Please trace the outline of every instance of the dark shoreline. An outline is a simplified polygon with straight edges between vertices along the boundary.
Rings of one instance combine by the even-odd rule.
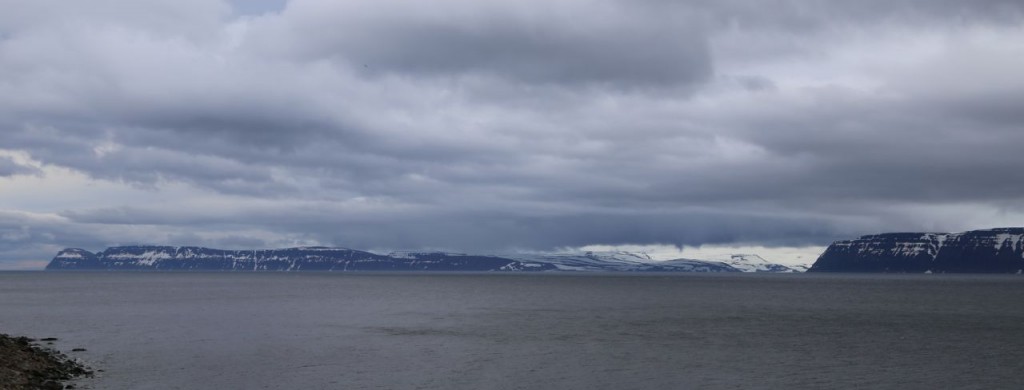
[[[56,389],[75,388],[71,385],[65,386],[64,382],[83,376],[90,376],[94,373],[82,364],[55,350],[37,345],[36,340],[25,337],[16,337],[0,333],[0,390],[41,389]],[[51,338],[39,341],[50,341],[57,340]]]

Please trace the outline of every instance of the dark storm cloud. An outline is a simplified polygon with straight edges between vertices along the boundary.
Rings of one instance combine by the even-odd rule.
[[[1024,140],[1024,129],[1014,113],[1024,109],[1024,93],[1015,98],[998,93],[979,96],[965,96],[955,93],[939,97],[935,88],[926,92],[937,96],[914,96],[908,99],[888,99],[839,90],[813,94],[813,103],[771,102],[772,110],[748,112],[749,117],[729,119],[727,126],[736,129],[734,136],[759,147],[766,158],[762,164],[739,171],[714,174],[715,185],[681,191],[715,197],[754,199],[766,196],[783,199],[872,199],[894,201],[930,200],[947,201],[995,200],[1018,198],[1024,191],[1024,173],[1019,169],[1020,157],[1014,151]],[[692,180],[694,174],[682,176]]]
[[[685,1],[659,0],[640,0],[645,3],[665,9],[684,9],[701,14],[713,22],[734,28],[777,29],[797,33],[817,32],[824,29],[852,27],[865,24],[892,23],[900,25],[933,23],[937,20],[945,24],[954,24],[978,22],[989,23],[1016,23],[1024,12],[1024,5],[1018,0],[876,0],[839,2],[827,0],[771,0],[759,1],[733,0],[707,0]]]
[[[849,235],[888,230],[960,230],[985,226],[987,220],[964,220],[964,209],[1016,215],[1024,188],[1018,145],[1024,142],[1024,56],[1021,1],[588,1],[540,2],[416,1],[219,3],[204,1],[95,2],[87,6],[41,2],[0,4],[0,181],[23,188],[31,177],[56,187],[76,174],[123,189],[79,199],[76,188],[11,200],[4,213],[0,259],[40,258],[60,245],[95,249],[122,242],[233,247],[320,244],[373,248],[544,249],[592,244],[702,244],[821,245]]]
[[[306,60],[338,60],[363,73],[438,76],[477,74],[507,78],[521,82],[615,84],[626,87],[701,83],[711,75],[711,68],[706,39],[699,21],[684,14],[660,14],[644,8],[616,2],[565,2],[559,3],[471,2],[453,1],[428,4],[414,1],[388,1],[372,3],[332,3],[295,1],[285,11],[280,21],[268,24],[266,34],[276,34],[269,41],[280,40],[276,47],[268,47],[258,40],[251,44],[258,49],[284,52]]]

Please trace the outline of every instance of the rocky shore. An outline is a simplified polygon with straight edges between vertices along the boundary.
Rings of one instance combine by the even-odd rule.
[[[44,347],[35,344],[36,340],[24,337],[15,337],[0,333],[0,390],[43,389],[57,389],[74,388],[74,385],[66,385],[62,382],[81,376],[91,376],[92,372],[88,368],[57,351]],[[43,339],[39,341],[51,341],[55,339]]]

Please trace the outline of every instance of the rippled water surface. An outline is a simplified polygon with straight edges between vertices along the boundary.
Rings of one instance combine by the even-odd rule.
[[[0,272],[0,332],[33,337],[59,337],[56,347],[66,351],[82,346],[87,352],[69,353],[106,372],[77,384],[94,389],[598,389],[739,388],[743,389],[906,388],[1024,389],[1024,278],[1017,276],[758,275],[370,274],[154,273],[74,273]]]

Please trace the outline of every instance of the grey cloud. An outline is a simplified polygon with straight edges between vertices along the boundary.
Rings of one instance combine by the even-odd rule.
[[[799,1],[789,0],[746,1],[742,0],[728,0],[722,1],[708,0],[682,1],[648,0],[647,2],[671,9],[688,9],[694,12],[699,12],[723,26],[758,29],[778,29],[797,32],[814,33],[823,29],[842,28],[864,24],[883,23],[893,23],[899,25],[908,25],[939,22],[943,24],[978,23],[1016,23],[1024,13],[1024,4],[1017,0],[876,0],[841,2],[822,0]]]
[[[246,236],[230,235],[222,237],[205,237],[195,233],[186,232],[178,234],[172,234],[168,235],[165,242],[167,245],[186,246],[198,246],[214,248],[233,249],[275,248],[274,243],[258,238]]]
[[[415,223],[381,226],[370,225],[369,229],[346,229],[344,225],[335,230],[326,230],[318,235],[320,240],[327,242],[352,243],[369,247],[395,247],[395,240],[383,238],[389,234],[401,236],[403,245],[414,247],[464,248],[479,251],[522,248],[550,250],[568,246],[581,246],[596,242],[611,244],[655,244],[696,245],[718,243],[734,244],[756,242],[771,245],[802,245],[841,238],[840,231],[818,221],[792,220],[785,218],[763,218],[731,215],[679,212],[681,213],[620,215],[610,214],[593,214],[569,216],[527,217],[504,215],[487,215],[476,218],[440,219],[436,222],[419,221]]]
[[[0,211],[0,259],[7,261],[47,260],[64,247],[91,246],[106,239],[103,235],[89,229],[74,226],[63,219],[20,212]]]
[[[972,106],[987,111],[997,109],[1004,100],[1001,96],[977,96],[953,98],[956,103],[928,104],[930,98],[888,99],[837,90],[817,96],[814,106],[779,107],[780,101],[770,102],[777,112],[745,118],[738,135],[777,156],[798,156],[806,161],[797,168],[782,166],[771,177],[784,180],[791,185],[776,188],[800,188],[785,196],[800,197],[801,193],[816,199],[866,198],[892,200],[926,199],[944,201],[993,200],[1017,197],[1024,189],[1020,184],[1024,174],[1016,167],[1021,160],[1013,151],[1024,138],[1012,116],[985,115],[972,112]]]
[[[155,0],[127,3],[111,0],[100,0],[70,3],[54,0],[43,0],[27,3],[14,0],[2,0],[0,5],[5,11],[0,17],[0,31],[12,35],[30,28],[42,29],[97,30],[116,28],[143,28],[148,32],[199,39],[205,35],[217,30],[232,8],[224,1],[194,0]]]
[[[0,21],[0,149],[24,152],[47,168],[66,167],[96,180],[145,188],[152,195],[178,187],[183,197],[155,205],[128,194],[76,208],[6,210],[1,261],[70,245],[98,249],[111,244],[144,242],[239,247],[316,243],[366,248],[541,249],[592,244],[703,244],[824,245],[833,239],[884,230],[964,230],[981,222],[957,220],[963,209],[1015,212],[1024,192],[1020,153],[1023,91],[1018,2],[911,2],[595,1],[558,2],[296,2],[232,19],[225,4],[164,3],[72,13],[10,3]],[[905,53],[878,50],[855,37],[906,37],[935,47],[908,47]],[[0,157],[0,175],[15,184],[21,175],[42,172]],[[175,10],[172,23],[146,24],[160,10]]]
[[[277,13],[284,9],[287,3],[287,0],[229,0],[235,12],[240,15],[256,16],[271,13]]]
[[[715,210],[680,210],[663,212],[610,210],[581,213],[552,213],[548,215],[531,215],[499,210],[461,210],[454,208],[421,210],[384,216],[386,212],[371,214],[325,205],[292,206],[272,206],[258,209],[248,206],[218,211],[181,212],[159,209],[100,209],[81,212],[67,212],[62,215],[73,222],[105,225],[140,224],[180,228],[239,227],[252,227],[326,244],[362,248],[439,248],[487,251],[521,248],[542,249],[586,245],[598,242],[609,244],[655,244],[694,245],[724,243],[758,243],[776,245],[806,245],[842,237],[848,228],[837,226],[834,221],[818,216],[753,215]],[[262,248],[267,242],[234,236],[209,240],[193,234],[171,236],[171,242],[207,242],[235,246],[248,243]]]
[[[75,247],[95,251],[101,250],[108,246],[148,244],[167,245],[203,245],[236,249],[259,247],[278,247],[308,244],[312,242],[286,232],[271,233],[247,228],[237,229],[230,233],[213,233],[207,231],[197,235],[191,227],[164,225],[83,223],[55,215],[20,212],[0,211],[0,257],[4,262],[49,260],[62,248]]]
[[[0,156],[0,177],[19,175],[33,175],[37,176],[42,174],[41,170],[35,167],[20,164],[10,157],[4,156]]]
[[[945,0],[935,1],[925,0],[831,1],[823,0],[803,1],[781,0],[755,1],[736,0],[716,1],[712,0],[682,1],[649,0],[669,12],[689,12],[703,16],[711,32],[715,52],[747,62],[756,62],[774,59],[820,59],[833,49],[841,48],[848,42],[859,39],[868,39],[883,43],[891,37],[881,35],[888,30],[901,31],[900,35],[911,35],[947,30],[962,33],[972,28],[1012,28],[1019,25],[1024,15],[1024,2],[1017,0]]]
[[[368,74],[380,74],[461,76],[477,74],[509,78],[518,81],[548,83],[597,83],[634,87],[700,83],[707,80],[712,72],[705,34],[699,23],[680,14],[658,14],[623,3],[601,2],[571,2],[544,5],[545,12],[526,8],[542,4],[529,2],[524,6],[511,3],[445,2],[428,4],[412,1],[386,1],[367,4],[296,1],[287,8],[274,32],[294,36],[268,49],[261,40],[254,43],[261,49],[295,53],[305,59],[341,60],[350,67]]]

